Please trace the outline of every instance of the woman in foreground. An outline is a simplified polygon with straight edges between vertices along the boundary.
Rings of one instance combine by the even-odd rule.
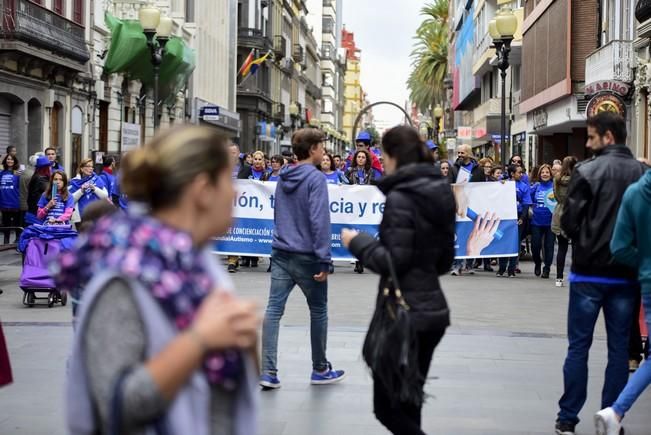
[[[254,389],[257,378],[252,355],[259,322],[253,304],[236,299],[230,292],[232,284],[209,254],[211,239],[225,233],[231,222],[231,205],[235,194],[231,179],[231,169],[226,142],[209,129],[187,126],[161,133],[144,148],[134,151],[123,168],[122,187],[131,200],[146,204],[150,211],[145,214],[114,214],[99,221],[90,233],[80,235],[78,249],[61,256],[58,279],[61,289],[83,288],[77,331],[67,379],[67,413],[69,434],[129,434],[168,433],[246,435],[255,433]]]

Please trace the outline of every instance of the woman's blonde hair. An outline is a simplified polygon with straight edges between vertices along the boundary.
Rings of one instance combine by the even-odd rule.
[[[81,160],[80,164],[78,168],[78,173],[79,175],[83,175],[82,172],[82,168],[88,164],[89,163],[93,164],[93,160],[89,158],[88,158]]]
[[[263,152],[258,150],[252,153],[252,157],[255,158],[256,156],[260,156],[264,161],[265,157],[265,156]]]
[[[128,153],[122,161],[122,190],[130,199],[148,204],[154,211],[173,205],[179,198],[187,186],[200,174],[207,174],[214,183],[220,173],[230,167],[230,159],[227,147],[228,141],[210,128],[186,125],[167,130],[157,135],[143,147]]]

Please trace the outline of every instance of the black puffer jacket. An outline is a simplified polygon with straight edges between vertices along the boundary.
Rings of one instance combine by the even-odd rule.
[[[640,179],[647,167],[635,159],[629,149],[623,145],[612,145],[602,150],[595,158],[578,164],[572,174],[562,215],[560,220],[561,228],[573,242],[572,272],[582,275],[636,279],[636,271],[619,264],[614,261],[610,251],[610,243],[619,209],[625,190],[633,183]]]
[[[380,292],[384,289],[389,273],[386,252],[390,252],[406,302],[410,307],[411,320],[418,331],[446,328],[450,323],[448,306],[439,282],[439,276],[448,272],[454,259],[455,219],[455,200],[449,183],[437,174],[436,168],[430,164],[415,164],[402,167],[394,174],[379,181],[378,187],[386,196],[384,215],[380,227],[380,239],[376,240],[370,234],[361,233],[351,241],[349,250],[369,269],[381,275]]]

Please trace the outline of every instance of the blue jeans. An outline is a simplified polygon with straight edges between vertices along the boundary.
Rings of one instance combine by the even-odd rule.
[[[634,285],[614,285],[591,283],[571,283],[568,314],[568,333],[569,347],[563,369],[564,379],[564,393],[559,402],[560,409],[558,421],[575,424],[579,422],[578,416],[587,398],[588,368],[588,357],[593,338],[594,329],[599,313],[603,308],[607,334],[608,360],[602,394],[602,408],[611,407],[628,381],[628,346],[631,323],[638,288]]]
[[[313,255],[291,253],[274,249],[271,255],[271,281],[270,294],[263,324],[262,345],[262,371],[267,374],[275,376],[277,372],[277,352],[280,320],[284,313],[285,306],[290,293],[296,285],[300,287],[306,298],[310,312],[311,324],[311,342],[313,370],[323,371],[328,368],[326,354],[328,318],[327,307],[327,295],[328,291],[327,282],[316,282],[312,276],[319,274],[321,266],[317,258]]]
[[[647,359],[629,380],[626,386],[617,399],[613,407],[616,413],[622,417],[628,412],[636,400],[651,383],[651,364]],[[645,312],[645,321],[649,330],[651,330],[651,293],[642,294],[642,301]]]
[[[555,236],[552,232],[550,226],[541,226],[531,225],[532,237],[532,254],[535,265],[540,266],[543,261],[541,258],[541,250],[543,251],[544,257],[544,265],[545,269],[550,269],[553,261],[555,240]]]

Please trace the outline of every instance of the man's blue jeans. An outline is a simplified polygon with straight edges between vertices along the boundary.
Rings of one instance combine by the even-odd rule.
[[[636,294],[640,289],[634,285],[612,285],[611,284],[582,283],[570,283],[570,294],[568,316],[568,332],[569,348],[563,369],[564,379],[564,393],[559,402],[560,409],[558,421],[575,424],[579,422],[578,416],[587,398],[588,368],[588,357],[593,338],[594,329],[599,313],[603,308],[607,334],[608,360],[602,394],[602,408],[611,407],[628,381],[628,346],[631,323],[634,309]]]
[[[326,356],[328,318],[327,307],[327,282],[316,282],[313,277],[320,273],[321,265],[315,255],[299,254],[273,249],[272,253],[271,282],[270,294],[263,324],[262,349],[262,372],[273,376],[277,375],[277,350],[279,331],[279,322],[284,313],[285,306],[290,293],[296,285],[300,287],[306,298],[310,312],[311,324],[311,341],[313,369],[317,371],[325,371],[328,367]]]
[[[641,394],[651,383],[651,363],[647,359],[635,373],[631,378],[613,406],[613,408],[618,415],[622,417],[627,413]],[[651,293],[646,293],[642,295],[642,301],[645,312],[645,321],[649,330],[651,330]]]

